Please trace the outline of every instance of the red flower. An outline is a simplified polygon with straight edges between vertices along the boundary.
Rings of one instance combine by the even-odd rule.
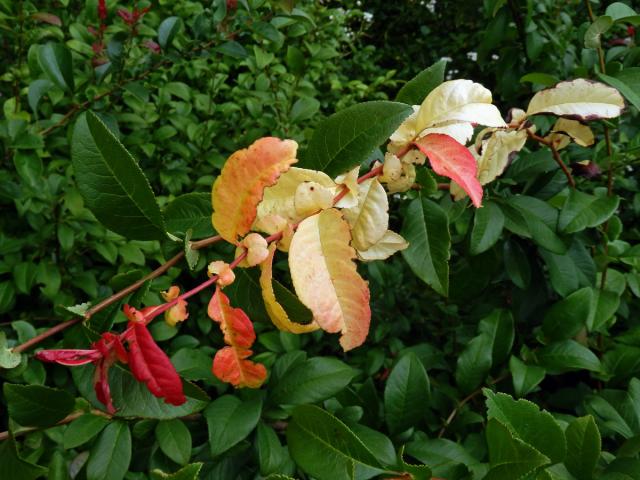
[[[106,0],[99,0],[98,3],[98,17],[102,20],[106,20],[107,16],[107,11]]]

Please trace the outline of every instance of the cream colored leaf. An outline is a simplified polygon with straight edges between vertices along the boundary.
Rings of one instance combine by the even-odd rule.
[[[408,242],[400,235],[390,230],[387,230],[381,239],[369,249],[357,252],[360,259],[367,262],[369,261],[384,260],[397,252],[405,249],[409,246]]]
[[[352,245],[358,250],[366,250],[380,240],[387,230],[389,221],[387,193],[380,183],[375,177],[362,182],[359,186],[358,203],[355,207],[343,210],[344,217],[351,227],[352,233]]]
[[[369,305],[369,291],[367,283],[357,273],[354,261],[355,251],[350,245],[351,237],[349,224],[343,219],[339,211],[335,209],[327,209],[302,221],[292,239],[289,254],[289,263],[293,284],[299,298],[312,312],[315,320],[326,332],[342,332],[340,343],[345,351],[350,350],[360,345],[365,341],[369,328],[371,313]]]
[[[287,313],[279,302],[277,301],[273,287],[272,271],[272,267],[275,250],[274,244],[269,246],[269,256],[266,261],[260,265],[261,273],[259,281],[266,310],[270,318],[276,327],[281,330],[297,334],[312,332],[320,328],[316,321],[309,324],[302,324],[291,321]]]
[[[427,128],[421,132],[420,131],[419,137],[423,137],[429,134],[436,133],[445,134],[452,137],[457,141],[463,145],[467,144],[473,135],[474,129],[471,123],[467,122],[449,122],[449,123],[435,127]]]
[[[525,144],[527,139],[527,132],[524,130],[498,131],[494,132],[485,145],[478,161],[478,180],[482,186],[492,181],[503,173],[509,162],[510,155],[521,150]]]
[[[358,180],[360,167],[358,166],[346,173],[339,175],[335,180],[336,184],[348,189],[347,193],[334,205],[339,208],[350,208],[357,205],[359,188]],[[336,190],[340,192],[340,189]]]
[[[620,115],[625,105],[623,98],[617,90],[604,84],[583,79],[577,79],[572,81],[562,82],[551,88],[539,91],[530,101],[527,111],[528,116],[547,113],[567,118],[586,121],[604,118],[613,118]]]
[[[595,139],[593,132],[590,127],[575,120],[559,118],[556,122],[552,129],[553,132],[564,133],[570,137],[577,144],[585,147],[593,145]]]
[[[295,203],[295,196],[298,186],[305,182],[314,182],[328,189],[335,189],[335,184],[329,176],[322,172],[306,169],[292,167],[286,172],[282,174],[274,185],[265,189],[263,198],[258,206],[256,222],[254,224],[254,229],[268,233],[272,233],[263,228],[265,222],[269,222],[278,217],[284,218],[286,221],[294,223],[304,218],[297,213]]]
[[[417,123],[418,111],[420,107],[418,104],[413,106],[414,111],[410,116],[405,119],[397,129],[390,137],[390,146],[397,147],[397,149],[402,148],[412,142],[417,135],[417,129],[416,131]],[[389,150],[395,153],[395,149],[391,148]]]
[[[294,203],[296,214],[300,217],[304,217],[333,206],[334,189],[326,188],[316,182],[302,182],[296,189],[294,197]]]
[[[443,83],[430,92],[421,105],[416,119],[416,130],[421,131],[429,127],[433,127],[454,121],[461,122],[468,122],[487,126],[502,127],[506,125],[498,109],[491,104],[492,100],[491,92],[480,84],[467,80],[451,80]]]

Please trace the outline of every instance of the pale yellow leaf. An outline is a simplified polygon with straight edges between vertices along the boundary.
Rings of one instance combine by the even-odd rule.
[[[590,127],[575,120],[559,118],[556,122],[552,129],[553,132],[562,133],[567,135],[578,145],[585,147],[593,145],[595,139],[593,132]]]
[[[358,257],[365,262],[379,260],[384,260],[397,252],[407,248],[409,244],[402,236],[390,230],[387,230],[381,239],[367,250],[358,251]]]
[[[474,129],[471,123],[467,122],[447,122],[449,123],[433,127],[427,128],[420,132],[419,137],[423,137],[429,134],[436,133],[445,134],[454,138],[455,140],[463,145],[467,144],[473,135]]]
[[[371,178],[363,182],[359,185],[358,204],[352,208],[343,210],[344,217],[348,222],[352,230],[352,245],[358,250],[366,250],[380,240],[387,230],[389,221],[387,193],[380,183],[376,178]]]
[[[537,92],[531,100],[527,110],[527,115],[547,113],[567,118],[586,121],[604,118],[613,118],[620,115],[625,105],[623,98],[617,90],[604,84],[583,79],[578,79],[571,81],[561,82],[553,87]]]
[[[334,189],[327,188],[316,182],[302,182],[296,189],[294,197],[294,204],[297,215],[302,218],[330,207],[333,206]]]
[[[340,343],[345,351],[350,350],[360,345],[365,341],[369,328],[371,313],[369,305],[369,291],[367,283],[357,273],[354,261],[355,251],[350,245],[351,237],[349,224],[343,219],[339,211],[335,209],[328,209],[301,222],[291,242],[289,254],[289,263],[293,284],[299,298],[312,312],[315,320],[325,332],[342,332]]]
[[[492,100],[491,92],[480,84],[467,80],[451,80],[443,83],[430,92],[421,105],[416,120],[416,130],[421,131],[429,127],[433,127],[451,122],[466,122],[495,127],[504,127],[505,123],[498,109],[491,104]]]
[[[269,246],[269,255],[266,261],[260,264],[261,272],[259,281],[266,310],[270,318],[276,327],[281,330],[297,334],[312,332],[320,328],[315,321],[309,324],[302,324],[291,321],[287,313],[282,306],[277,300],[273,289],[272,278],[272,267],[275,250],[274,244]]]
[[[342,186],[342,188],[347,188],[347,194],[342,197],[336,204],[335,206],[339,208],[349,208],[355,206],[358,201],[358,180],[360,167],[358,166],[346,173],[339,175],[335,180],[336,184]],[[340,189],[336,190],[340,192]]]

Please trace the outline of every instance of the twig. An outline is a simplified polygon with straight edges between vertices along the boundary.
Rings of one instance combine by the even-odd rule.
[[[21,436],[40,429],[37,427],[26,427],[12,434],[8,431],[0,432],[0,441],[3,441],[13,437]],[[72,413],[57,423],[56,426],[64,425],[70,423],[78,418],[88,412],[81,410]],[[93,409],[89,412],[92,414],[106,417],[110,418],[112,416],[100,410]]]
[[[438,438],[441,438],[444,434],[446,430],[455,418],[463,406],[480,394],[481,394],[484,387],[480,387],[461,400],[451,412],[445,421],[445,422],[438,435]],[[487,383],[486,386],[491,386],[496,384],[504,380],[510,376],[510,372],[506,372],[501,375]]]
[[[20,353],[39,343],[53,335],[83,321],[88,319],[111,304],[120,300],[130,293],[141,287],[144,283],[161,275],[174,265],[184,256],[184,252],[182,251],[147,275],[133,284],[123,289],[100,302],[88,310],[83,317],[79,317],[57,325],[36,336],[24,343],[13,348],[13,353]],[[217,235],[212,237],[191,243],[191,249],[200,249],[206,247],[222,240],[221,236]]]
[[[554,159],[561,169],[565,175],[571,188],[574,189],[576,185],[573,177],[567,166],[563,162],[558,151],[552,141],[549,141],[544,138],[539,136],[535,134],[530,131],[527,131],[528,135],[531,139],[535,140],[540,143],[547,146],[551,149],[552,155]]]

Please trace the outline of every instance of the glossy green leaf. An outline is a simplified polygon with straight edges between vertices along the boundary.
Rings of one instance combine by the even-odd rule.
[[[246,438],[255,428],[259,420],[262,408],[262,401],[256,400],[242,401],[236,397],[229,395],[220,396],[208,406],[203,413],[207,422],[211,455],[215,457],[226,451]]]
[[[191,456],[191,449],[192,443],[190,431],[181,420],[177,419],[159,421],[155,431],[156,438],[161,449],[164,454],[179,465],[183,465],[187,464]]]
[[[190,229],[192,229],[192,239],[199,239],[215,235],[215,231],[212,226],[211,218],[212,212],[211,195],[207,193],[187,193],[176,198],[164,208],[163,214],[166,224],[167,230],[174,235],[183,236]]]
[[[310,141],[306,152],[298,166],[322,171],[333,177],[348,171],[366,160],[391,135],[407,116],[413,112],[412,108],[406,104],[386,101],[374,101],[361,103],[345,109],[331,116],[325,120],[316,128]]]
[[[412,200],[407,208],[401,234],[409,243],[409,247],[401,252],[403,257],[415,275],[429,285],[437,292],[446,296],[448,292],[449,282],[449,264],[451,241],[447,215],[439,205],[432,201],[422,197]]]
[[[524,399],[516,400],[504,393],[496,393],[484,388],[484,393],[487,399],[487,415],[489,419],[496,419],[510,431],[514,437],[528,444],[547,457],[554,463],[563,462],[567,448],[565,437],[562,428],[548,412],[539,409],[537,405]]]
[[[401,88],[396,97],[395,101],[411,105],[419,105],[431,91],[443,82],[447,61],[442,59],[423,70],[410,80]]]
[[[572,189],[560,213],[558,221],[558,229],[564,233],[574,233],[582,231],[586,228],[598,226],[611,217],[618,208],[619,201],[619,197],[615,196],[599,197],[583,193],[576,189]]]
[[[550,252],[544,249],[540,249],[540,253],[548,269],[551,283],[554,290],[563,297],[568,295],[582,287],[593,286],[596,278],[596,266],[591,256],[585,247],[578,239],[575,239],[566,254],[561,255]]]
[[[135,160],[106,125],[94,113],[88,112],[77,120],[72,139],[72,158],[79,188],[85,199],[86,205],[103,224],[112,230],[129,238],[141,240],[160,239],[166,236],[163,218],[148,181]]]
[[[287,405],[297,405],[314,403],[325,400],[337,394],[347,386],[356,375],[357,371],[341,361],[330,357],[314,357],[299,364],[289,371],[273,388],[271,392],[271,400],[278,404]]]
[[[619,23],[630,23],[636,25],[640,24],[640,15],[632,8],[628,4],[621,2],[615,2],[609,5],[608,5],[605,11],[605,15],[610,16],[614,22]]]
[[[485,334],[491,339],[492,345],[492,366],[496,366],[502,364],[508,358],[512,348],[515,336],[513,316],[510,311],[499,309],[495,309],[491,314],[480,321],[479,326],[479,333]]]
[[[21,355],[18,353],[14,353],[7,345],[6,335],[4,332],[0,332],[0,368],[7,369],[11,369],[17,367],[21,362]]]
[[[41,46],[38,50],[38,62],[41,68],[45,73],[50,81],[63,90],[68,91],[73,91],[75,86],[74,84],[73,65],[71,53],[64,44],[50,42]]]
[[[75,448],[88,442],[104,429],[109,424],[109,420],[105,417],[86,413],[75,420],[67,427],[64,433],[64,449],[70,449]]]
[[[19,455],[17,450],[15,441],[11,439],[0,442],[0,478],[5,479],[28,480],[34,480],[42,477],[47,474],[47,469],[23,459]]]
[[[408,353],[401,358],[392,369],[385,386],[384,395],[385,419],[391,433],[400,433],[414,425],[419,424],[424,414],[424,406],[429,397],[429,380],[423,365],[414,353]]]
[[[37,79],[32,82],[29,86],[28,93],[28,102],[30,107],[33,112],[37,112],[38,105],[43,96],[49,92],[54,85],[54,83],[47,79]]]
[[[160,471],[156,469],[151,472],[151,476],[152,480],[200,480],[200,470],[202,469],[203,463],[193,463],[183,467],[179,470],[173,473],[165,473]]]
[[[578,334],[584,328],[586,328],[589,317],[590,319],[593,297],[593,289],[589,287],[584,287],[552,305],[550,309],[545,314],[543,322],[543,331],[547,338],[554,340],[563,340],[571,338]]]
[[[374,473],[381,473],[379,462],[373,454],[362,442],[346,425],[329,413],[315,406],[306,405],[297,407],[293,412],[292,417],[287,429],[287,439],[291,455],[295,462],[306,472],[320,480],[355,479],[356,468],[372,469]]]
[[[66,391],[38,385],[20,385],[5,383],[2,388],[8,405],[9,416],[20,425],[27,426],[46,427],[54,425],[68,415],[74,409],[74,398]]]
[[[593,478],[593,474],[601,452],[601,440],[599,432],[593,417],[589,415],[577,419],[570,423],[565,432],[567,441],[567,456],[564,462],[570,473],[578,480],[589,480]]]
[[[498,204],[490,201],[485,201],[483,206],[475,211],[473,226],[470,238],[470,254],[476,255],[484,252],[491,248],[499,239],[503,229],[504,223],[504,216]]]
[[[162,49],[165,49],[170,46],[175,36],[179,31],[182,25],[182,20],[178,17],[172,16],[163,20],[158,28],[158,42]]]
[[[288,450],[282,446],[274,429],[262,422],[257,425],[256,436],[256,444],[261,475],[265,476],[282,471],[285,462],[289,459]]]
[[[613,20],[611,16],[605,15],[597,18],[589,27],[585,33],[584,38],[584,44],[586,48],[599,48],[601,44],[601,36],[610,29],[613,24]]]
[[[131,434],[127,423],[120,421],[113,421],[103,430],[96,442],[92,447],[86,470],[87,480],[122,480],[129,469],[132,453]]]
[[[576,369],[583,369],[596,372],[601,370],[601,365],[597,356],[589,349],[573,340],[565,340],[563,341],[554,343],[542,348],[536,353],[539,363],[543,367],[550,373],[554,374],[568,371]]]
[[[534,365],[527,365],[516,357],[511,356],[509,364],[509,367],[511,374],[515,393],[517,397],[523,397],[534,390],[542,381],[545,377],[546,373],[544,368]]]
[[[462,352],[458,357],[455,374],[456,382],[463,392],[468,393],[474,390],[482,384],[490,371],[492,363],[492,357],[493,343],[492,338],[488,335],[483,333],[470,340]]]
[[[489,449],[490,469],[484,480],[512,480],[516,478],[525,478],[539,468],[550,463],[550,459],[525,442],[515,437],[508,428],[497,420],[492,418],[488,422],[486,434]]]

